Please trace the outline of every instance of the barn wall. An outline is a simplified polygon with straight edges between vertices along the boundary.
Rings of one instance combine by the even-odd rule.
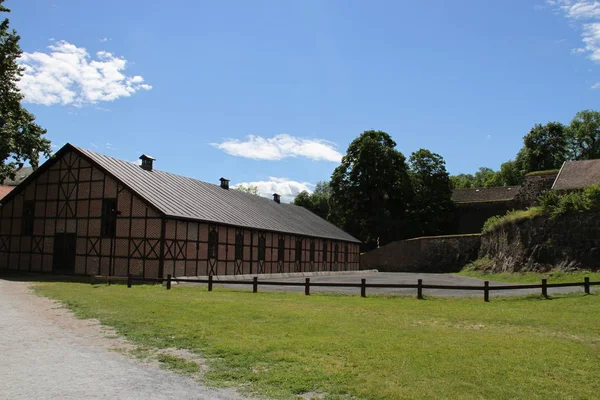
[[[166,223],[165,240],[165,253],[164,274],[170,274],[174,276],[196,276],[302,272],[359,270],[359,246],[354,243],[283,234],[212,224],[168,219]],[[208,254],[208,237],[211,230],[216,231],[218,236],[218,250],[216,259],[209,259]],[[241,234],[243,238],[242,258],[236,260],[236,251],[235,246],[237,234]],[[265,260],[259,260],[259,239],[263,234],[265,239]],[[278,242],[281,236],[285,241],[284,260],[279,260]],[[296,238],[301,239],[301,261],[296,261]],[[314,263],[310,257],[310,246],[312,240],[315,244]],[[338,258],[335,262],[335,247],[336,243],[338,247]],[[344,257],[346,244],[348,248],[348,258]],[[324,242],[327,243],[327,254],[324,253]]]
[[[161,232],[161,217],[155,210],[147,206],[142,200],[90,163],[73,152],[69,152],[31,182],[19,193],[0,208],[0,268],[24,271],[52,272],[53,266],[55,233],[72,233],[76,235],[75,274],[107,274],[124,275],[128,273],[149,277],[159,277],[159,255]],[[116,238],[101,237],[101,223],[102,201],[105,197],[117,199],[117,207],[121,214],[117,217]],[[33,235],[23,235],[22,228],[23,204],[30,201],[34,203]]]
[[[359,249],[357,244],[348,243],[348,258],[345,257],[345,242],[302,237],[302,255],[300,263],[295,261],[295,235],[281,235],[285,244],[284,260],[278,260],[278,242],[280,235],[276,233],[243,229],[243,258],[236,261],[235,246],[236,228],[191,221],[165,220],[165,234],[164,247],[161,242],[162,216],[130,191],[74,152],[68,152],[33,180],[19,193],[0,207],[0,269],[40,272],[56,272],[54,262],[55,234],[60,233],[72,233],[76,235],[75,274],[132,275],[155,278],[161,275],[160,255],[164,252],[163,275],[186,276],[262,273],[318,271],[359,270]],[[101,237],[102,201],[106,198],[116,198],[118,212],[115,238]],[[23,234],[23,204],[30,201],[34,203],[33,235]],[[208,259],[208,234],[211,229],[217,230],[218,238],[218,259]],[[262,234],[266,240],[265,260],[258,260],[258,240]],[[315,241],[315,262],[310,261],[310,241]],[[338,246],[338,262],[334,256],[336,242]],[[323,251],[324,241],[327,243],[327,255]]]

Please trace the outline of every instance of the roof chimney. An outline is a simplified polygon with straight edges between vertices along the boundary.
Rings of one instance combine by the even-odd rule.
[[[279,194],[275,193],[273,195],[273,199],[276,203],[280,204],[280,200],[281,196]]]
[[[229,184],[230,180],[223,177],[221,177],[220,180],[220,184],[221,188],[228,190],[229,188]]]
[[[139,158],[141,161],[141,168],[147,171],[152,171],[153,167],[153,161],[156,159],[146,154],[142,154]]]

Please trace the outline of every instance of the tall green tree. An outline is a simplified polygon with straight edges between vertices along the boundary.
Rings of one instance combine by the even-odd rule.
[[[235,188],[235,190],[246,193],[255,195],[259,195],[259,191],[257,186],[255,185],[237,185]]]
[[[411,236],[410,209],[412,202],[412,189],[405,157],[400,151],[396,150],[396,144],[386,132],[370,130],[364,132],[350,144],[340,166],[333,171],[331,183],[331,209],[334,222],[365,243],[364,249],[372,248],[378,241],[382,245],[391,241]]]
[[[568,134],[565,126],[558,122],[550,122],[544,125],[536,124],[523,139],[524,146],[521,155],[521,162],[525,173],[529,172],[555,169],[560,168],[564,161],[569,158],[568,139]]]
[[[475,177],[471,174],[466,174],[462,173],[457,175],[450,176],[450,180],[452,188],[455,189],[473,188],[474,186]]]
[[[329,204],[331,196],[331,188],[329,182],[317,182],[314,192],[310,193],[307,191],[303,191],[298,194],[292,203],[305,208],[317,215],[328,220],[330,219],[330,206]]]
[[[8,177],[14,178],[14,174],[19,164],[27,162],[35,168],[39,165],[40,153],[50,157],[50,142],[42,136],[47,132],[34,122],[36,118],[20,105],[24,95],[20,93],[17,83],[23,74],[23,68],[18,65],[16,61],[22,53],[19,44],[20,37],[15,30],[9,29],[9,19],[4,19],[0,24],[0,171],[0,182]],[[3,5],[4,0],[0,0],[0,12],[9,12],[10,10]]]
[[[572,157],[577,160],[583,160],[600,158],[600,111],[584,110],[577,113],[571,122],[568,128],[570,143],[570,148],[572,152]]]
[[[452,193],[450,180],[443,157],[424,148],[412,153],[409,159],[410,174],[414,196],[414,205],[413,210],[414,218],[418,225],[419,235],[437,235],[445,233],[450,227],[452,220],[453,203],[451,199]]]
[[[490,168],[486,167],[480,167],[474,176],[474,180],[473,184],[475,188],[482,187],[493,187],[496,183],[496,174],[494,170]]]

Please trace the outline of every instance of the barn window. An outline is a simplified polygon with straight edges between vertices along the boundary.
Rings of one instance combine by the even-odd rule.
[[[310,242],[310,251],[309,249],[310,255],[310,262],[314,262],[315,260],[315,241],[313,238]]]
[[[280,237],[278,241],[278,261],[284,261],[285,259],[285,241],[283,237]]]
[[[34,215],[35,205],[34,201],[25,201],[23,206],[22,229],[22,235],[33,235],[34,221]]]
[[[338,243],[335,243],[334,248],[334,262],[338,262],[339,260],[339,247]]]
[[[295,261],[301,262],[302,260],[302,240],[301,238],[297,238],[296,240],[295,247]]]
[[[258,244],[258,260],[260,261],[264,261],[265,259],[266,243],[266,239],[264,235],[262,235],[259,237]]]
[[[238,260],[242,260],[243,258],[243,243],[244,237],[243,239],[243,234],[240,230],[236,235],[235,240],[235,259]]]
[[[117,206],[117,199],[103,199],[102,203],[101,228],[101,236],[106,237],[116,237]]]
[[[218,233],[214,227],[210,232],[209,234],[208,241],[208,258],[211,259],[217,259],[218,253]]]

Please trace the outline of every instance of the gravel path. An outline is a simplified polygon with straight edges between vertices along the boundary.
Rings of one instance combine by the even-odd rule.
[[[423,279],[423,284],[440,285],[484,286],[484,281],[479,279],[448,274],[420,273],[402,273],[370,272],[372,273],[346,275],[316,276],[310,277],[311,282],[360,283],[361,278],[365,278],[367,283],[380,284],[386,283],[391,284],[416,284],[418,279]],[[424,295],[459,297],[483,297],[483,291],[461,290],[423,289]],[[529,294],[541,294],[541,289],[519,289],[515,290],[490,291],[490,297],[503,296],[521,296]],[[416,295],[416,289],[367,288],[367,297],[370,293],[387,294]],[[360,288],[316,287],[311,287],[311,292],[328,292],[360,295]],[[259,291],[304,292],[304,286],[268,286],[259,284]],[[575,292],[583,292],[583,286],[576,287],[548,288],[548,295]],[[289,277],[287,278],[260,279],[258,280],[270,280],[286,282],[304,282],[306,277]],[[215,281],[214,288],[225,287],[243,290],[252,290],[250,285],[222,285]],[[491,281],[490,286],[516,285],[518,284]],[[597,286],[591,290],[597,290]]]
[[[245,399],[233,391],[210,389],[200,385],[193,379],[160,369],[155,365],[132,359],[110,349],[127,349],[128,344],[122,339],[116,338],[108,328],[101,327],[96,320],[78,320],[66,310],[53,301],[31,294],[27,283],[10,281],[0,279],[0,398],[5,399],[185,399]]]

